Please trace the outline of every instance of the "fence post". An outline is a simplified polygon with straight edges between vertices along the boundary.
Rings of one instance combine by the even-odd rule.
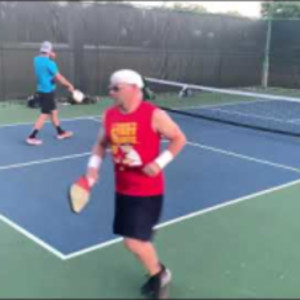
[[[0,101],[4,101],[6,97],[5,79],[4,63],[3,46],[4,41],[0,41],[0,93],[1,97]]]
[[[269,85],[269,70],[270,52],[270,48],[272,29],[272,18],[270,15],[267,20],[267,29],[266,42],[264,56],[263,68],[262,81],[262,86],[263,88],[267,88]]]
[[[74,84],[76,88],[83,89],[84,81],[84,61],[83,63],[84,55],[84,40],[83,33],[82,12],[80,12],[80,7],[76,7],[77,3],[71,3],[72,7],[69,11],[69,16],[68,20],[69,24],[69,43],[72,50],[73,58],[73,72]]]
[[[0,4],[0,98],[1,96],[0,101],[3,101],[5,98],[5,90],[4,65],[3,55],[3,51],[4,35],[2,30],[3,28],[4,23],[2,19],[3,9],[4,9],[1,3]]]

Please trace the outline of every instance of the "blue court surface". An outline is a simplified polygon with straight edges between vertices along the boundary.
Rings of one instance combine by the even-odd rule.
[[[62,259],[66,259],[80,255],[117,241],[112,232],[112,224],[114,204],[114,182],[112,164],[108,153],[100,175],[101,179],[93,191],[91,201],[86,209],[79,215],[73,214],[70,210],[67,194],[68,186],[85,171],[88,157],[102,123],[96,118],[65,120],[63,126],[75,132],[74,138],[62,141],[56,141],[54,131],[49,122],[41,133],[45,145],[39,147],[31,147],[25,144],[24,139],[32,127],[32,123],[0,127],[0,138],[2,142],[0,148],[0,185],[2,199],[0,209],[4,221]],[[174,115],[175,119],[186,134],[189,142],[180,155],[166,169],[166,195],[163,215],[159,227],[173,224],[191,216],[238,201],[246,200],[251,202],[251,196],[263,194],[300,179],[300,170],[299,139],[224,125],[212,122]],[[162,148],[167,143],[162,142]]]

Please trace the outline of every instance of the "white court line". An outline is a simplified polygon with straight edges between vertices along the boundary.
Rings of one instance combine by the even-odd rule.
[[[229,151],[203,144],[187,141],[188,145],[215,152],[221,153],[228,156],[231,156],[250,161],[274,167],[291,171],[299,173],[300,169],[291,166],[280,164],[265,160],[259,159],[249,156],[240,154],[235,152]],[[0,171],[31,166],[36,165],[71,159],[83,157],[91,154],[91,152],[84,152],[82,153],[69,155],[65,156],[49,158],[49,159],[38,160],[15,164],[0,166]],[[167,142],[165,139],[163,142]]]
[[[160,229],[192,218],[226,207],[231,206],[252,198],[268,194],[300,183],[300,179],[294,181],[258,192],[239,198],[231,200],[225,202],[205,209],[199,210],[189,214],[167,221],[155,226],[155,229]],[[98,244],[64,256],[64,260],[68,260],[97,250],[102,249],[109,246],[122,241],[122,238],[118,238],[102,243]]]
[[[286,122],[290,123],[299,123],[300,121],[300,119],[291,119]]]
[[[89,119],[98,123],[101,123],[102,121],[102,117],[97,117],[99,118],[94,117],[90,117]]]
[[[40,246],[56,256],[57,257],[63,260],[65,259],[65,255],[39,238],[29,232],[17,224],[6,217],[2,215],[0,215],[0,220],[2,221],[31,240],[33,241]]]
[[[0,166],[0,171],[4,170],[8,170],[17,168],[21,168],[35,165],[48,163],[65,160],[70,159],[72,159],[86,156],[91,154],[91,152],[86,152],[82,153],[64,156],[51,158],[47,159],[32,161],[27,162],[23,163],[15,164]]]
[[[95,118],[99,117],[100,119],[101,115],[97,115],[91,116],[92,115],[88,115],[84,116],[71,118],[60,119],[60,121],[67,122],[69,121],[84,120]],[[13,127],[27,125],[33,125],[35,121],[31,121],[33,122],[22,122],[18,123],[4,124],[0,125],[0,129],[3,128],[9,127]],[[52,121],[48,120],[44,123],[49,123]]]
[[[235,157],[246,160],[251,161],[258,163],[263,164],[270,166],[295,172],[300,173],[300,169],[293,167],[281,164],[276,163],[269,161],[255,158],[250,156],[244,155],[230,151],[225,150],[218,148],[193,142],[188,141],[187,144],[196,147],[208,150],[215,152],[221,153],[226,155]]]

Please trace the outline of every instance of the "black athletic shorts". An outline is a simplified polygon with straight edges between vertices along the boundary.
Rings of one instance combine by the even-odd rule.
[[[41,112],[44,114],[48,114],[52,111],[56,109],[55,96],[55,92],[47,93],[38,92],[38,99],[40,104]]]
[[[163,195],[148,196],[144,197],[123,195],[116,193],[115,198],[115,213],[113,227],[113,232],[124,237],[132,238],[140,240],[147,241],[151,240],[154,232],[153,228],[158,222],[161,214],[163,201]]]

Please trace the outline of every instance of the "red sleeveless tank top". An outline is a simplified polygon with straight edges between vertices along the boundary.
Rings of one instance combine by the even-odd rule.
[[[153,112],[158,107],[144,100],[134,112],[127,114],[122,113],[117,107],[111,107],[106,111],[105,124],[105,133],[110,143],[112,157],[114,162],[115,174],[115,182],[116,192],[121,194],[137,196],[150,196],[163,194],[164,190],[164,179],[162,171],[156,177],[149,177],[142,172],[142,168],[148,163],[154,160],[160,154],[160,135],[153,130],[151,125]]]

